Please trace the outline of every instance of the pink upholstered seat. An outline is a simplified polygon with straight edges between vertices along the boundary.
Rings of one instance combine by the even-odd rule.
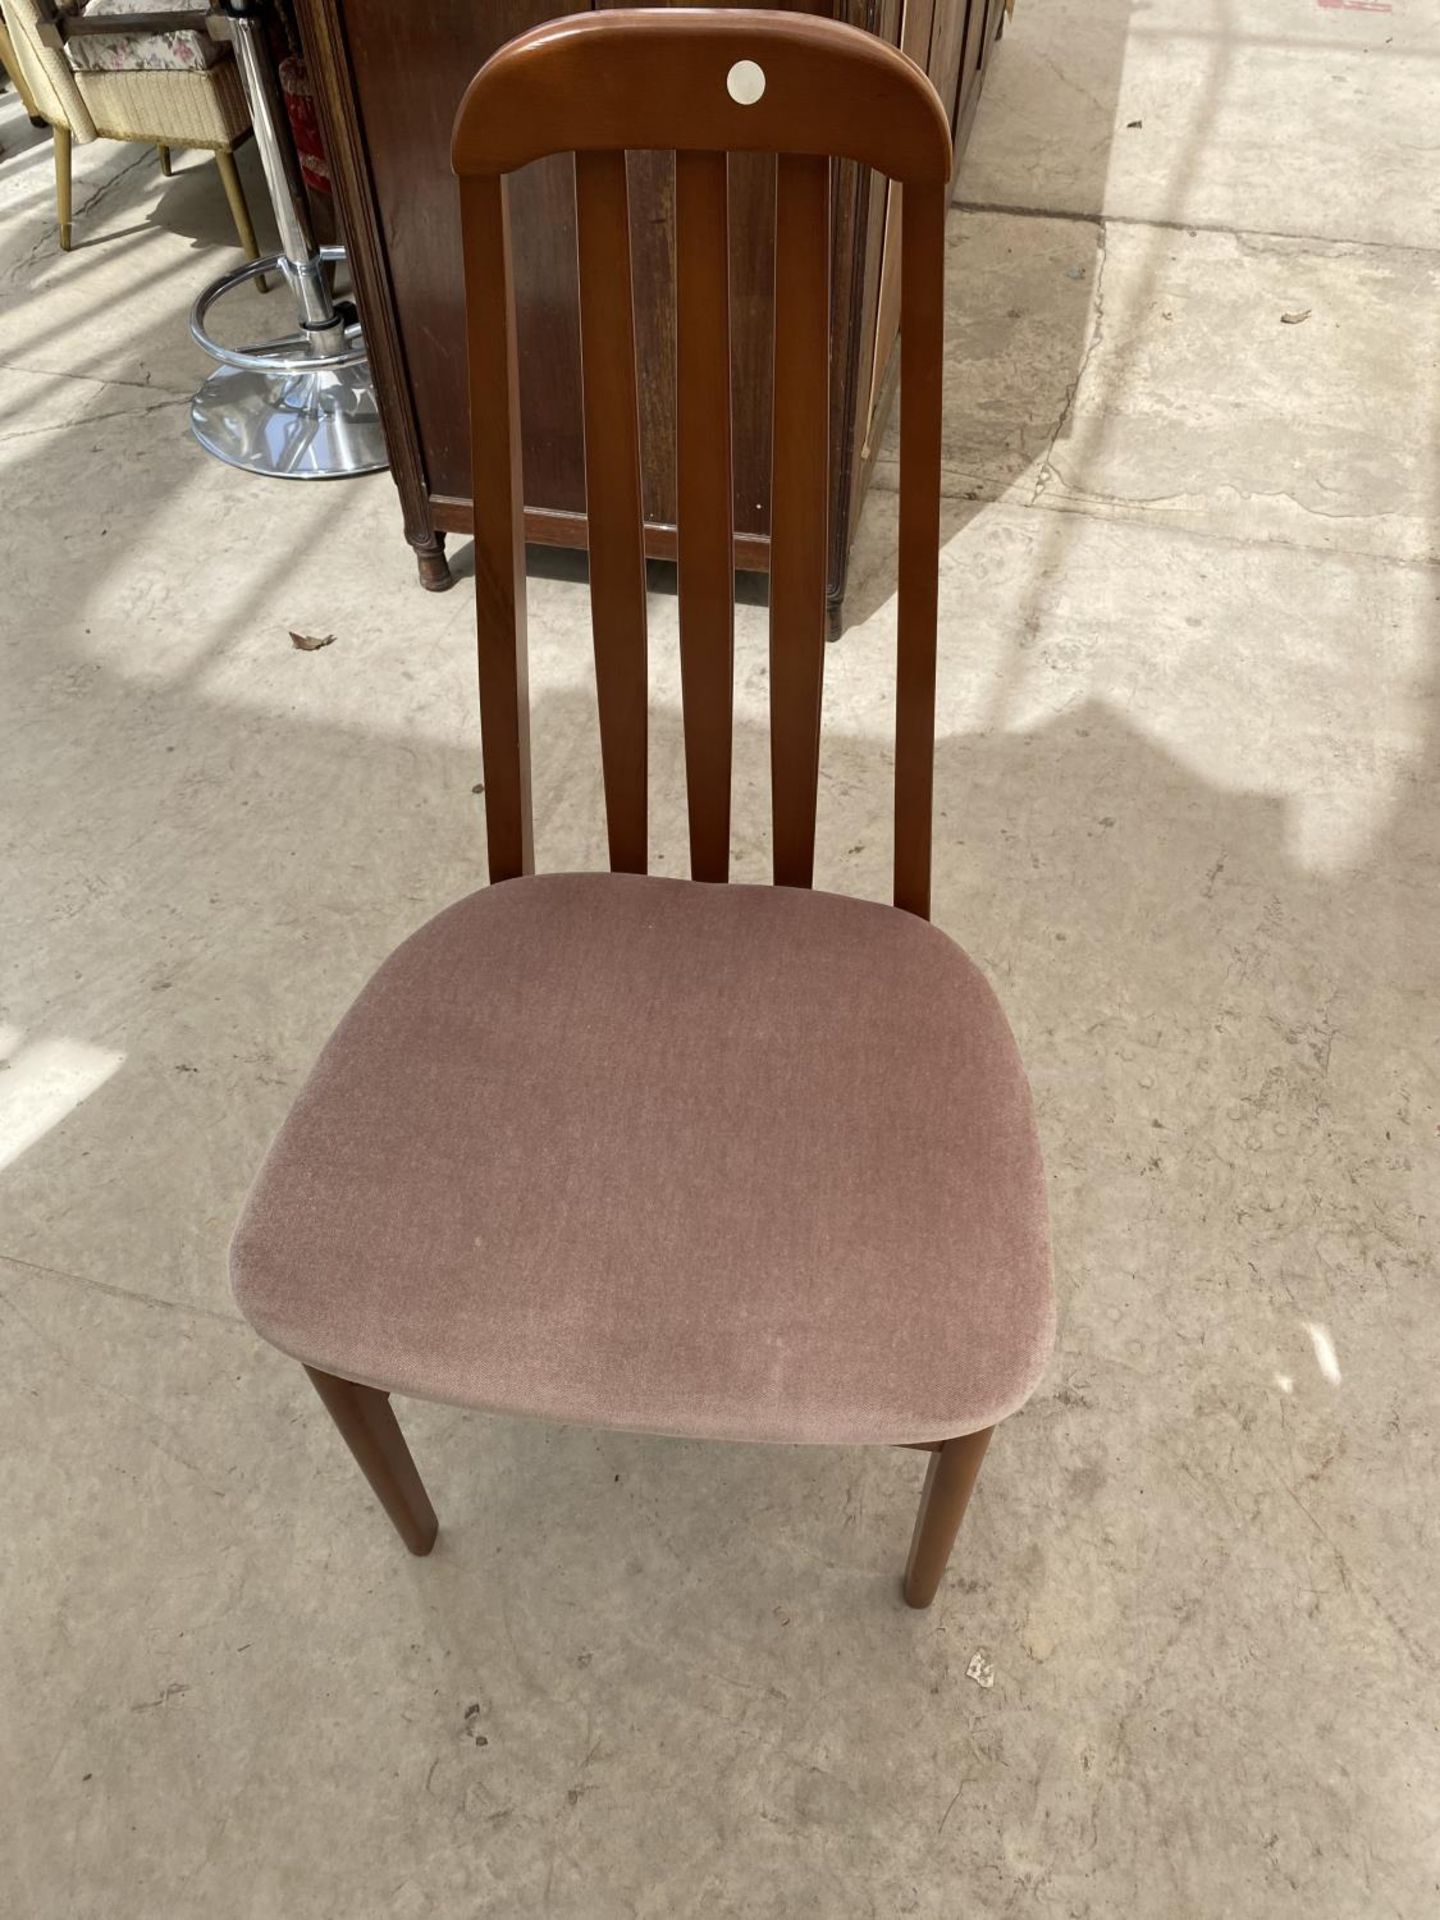
[[[934,1440],[988,1427],[1019,1407],[1037,1382],[1052,1336],[1043,1180],[1024,1074],[998,1001],[969,959],[935,927],[893,908],[824,893],[605,874],[518,878],[471,895],[430,921],[384,964],[334,1034],[269,1154],[236,1235],[231,1262],[240,1305],[266,1339],[314,1367],[367,1385],[477,1407],[640,1430],[741,1439],[842,1443]]]

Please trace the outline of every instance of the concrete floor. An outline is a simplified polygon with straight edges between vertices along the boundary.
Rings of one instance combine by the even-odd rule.
[[[445,1531],[429,1563],[401,1552],[300,1376],[236,1320],[224,1276],[226,1234],[259,1155],[331,1023],[378,959],[428,912],[483,880],[469,596],[418,593],[387,478],[310,491],[242,480],[188,443],[186,303],[229,258],[220,188],[197,155],[168,183],[133,149],[77,149],[77,253],[56,254],[47,150],[0,99],[0,499],[4,836],[0,1471],[0,1910],[18,1920],[510,1916],[1406,1916],[1440,1912],[1435,1253],[1440,804],[1436,789],[1437,528],[1435,87],[1440,8],[1337,0],[1021,0],[987,88],[953,223],[936,916],[990,971],[1031,1063],[1051,1175],[1062,1335],[1046,1386],[994,1447],[950,1579],[930,1615],[907,1614],[895,1588],[922,1466],[912,1455],[708,1448],[407,1409]],[[893,471],[884,466],[862,530],[847,638],[831,652],[821,878],[841,890],[884,892]],[[535,581],[532,619],[542,862],[601,860],[582,590],[557,576]],[[740,865],[764,873],[763,613],[740,616]],[[655,593],[661,864],[683,868],[672,598]],[[289,630],[336,634],[323,652],[296,652]]]

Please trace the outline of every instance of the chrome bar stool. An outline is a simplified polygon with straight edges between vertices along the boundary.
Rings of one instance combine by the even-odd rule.
[[[198,390],[191,407],[191,429],[202,447],[225,463],[255,473],[291,479],[327,479],[374,471],[389,465],[378,404],[355,307],[332,298],[325,267],[345,260],[344,247],[317,247],[280,85],[262,17],[264,0],[223,0],[207,24],[213,36],[231,39],[280,235],[281,253],[254,261],[212,283],[195,301],[189,327],[197,343],[220,364]],[[237,349],[220,344],[206,329],[210,311],[220,299],[247,281],[278,271],[290,288],[298,310],[299,332],[260,347]]]

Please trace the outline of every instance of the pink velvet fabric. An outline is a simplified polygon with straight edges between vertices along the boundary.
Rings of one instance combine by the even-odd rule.
[[[842,1443],[932,1440],[986,1427],[1019,1407],[1039,1380],[1054,1332],[1042,1170],[1024,1073],[998,1001],[970,960],[938,929],[889,907],[818,892],[597,873],[517,879],[470,895],[429,922],[383,964],[330,1040],[266,1160],[235,1236],[231,1266],[240,1307],[267,1340],[310,1365],[380,1388],[468,1406],[636,1430],[748,1440]]]

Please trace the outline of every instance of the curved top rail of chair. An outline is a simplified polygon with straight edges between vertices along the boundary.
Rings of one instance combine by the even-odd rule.
[[[822,155],[853,159],[902,183],[946,183],[951,170],[952,140],[942,103],[925,74],[909,57],[866,31],[831,19],[777,11],[700,8],[649,8],[563,16],[524,33],[498,50],[472,80],[458,111],[452,141],[452,167],[461,176],[505,174],[549,154],[596,150],[729,151]]]

